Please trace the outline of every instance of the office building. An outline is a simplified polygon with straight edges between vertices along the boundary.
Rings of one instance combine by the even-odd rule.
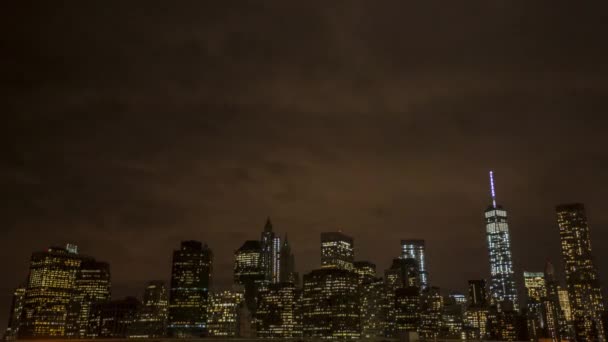
[[[51,247],[46,251],[32,253],[29,273],[18,334],[18,339],[51,338],[61,338],[66,337],[67,318],[70,301],[74,293],[76,277],[82,260],[81,256],[72,248]]]
[[[353,270],[354,256],[354,243],[352,237],[346,235],[341,232],[325,232],[321,234],[321,268],[335,268],[349,270],[349,271]]]
[[[590,232],[585,211],[583,204],[576,203],[557,206],[556,210],[560,236],[563,261],[565,268],[566,282],[572,314],[573,325],[577,339],[583,341],[605,341],[605,330],[601,317],[604,307],[603,299],[597,270],[592,254]]]
[[[353,263],[353,272],[357,274],[359,278],[359,283],[361,284],[368,281],[373,280],[376,276],[376,265],[368,261],[357,261]]]
[[[441,316],[441,326],[440,337],[447,339],[462,339],[463,337],[465,327],[464,316],[466,304],[466,298],[463,302],[464,295],[457,294],[455,295],[451,295],[446,298],[443,303],[443,310]]]
[[[361,330],[360,325],[360,300],[358,292],[358,277],[355,273],[339,268],[325,268],[314,270],[304,276],[303,283],[302,311],[303,315],[303,337],[308,338],[338,339],[343,338],[359,338]]]
[[[235,253],[234,276],[234,281],[235,283],[244,287],[244,294],[247,307],[251,313],[254,313],[257,307],[257,298],[258,290],[266,280],[266,276],[262,263],[262,246],[259,241],[251,240],[247,240]]]
[[[294,338],[302,336],[301,297],[301,293],[292,282],[278,283],[271,284],[261,289],[259,295],[259,304],[256,313],[257,338]]]
[[[266,282],[277,282],[280,274],[280,263],[279,259],[280,255],[280,238],[275,235],[270,218],[268,217],[263,231],[261,235],[261,267],[263,271]]]
[[[144,292],[142,302],[134,322],[128,330],[128,338],[142,338],[146,339],[155,338],[160,338],[166,335],[168,311],[168,291],[163,281],[150,281],[147,285]]]
[[[84,338],[91,337],[88,333],[89,329],[95,331],[96,327],[90,327],[90,317],[92,306],[97,303],[102,303],[110,300],[111,289],[110,268],[108,263],[100,262],[90,258],[83,258],[76,275],[73,295],[71,298],[68,310],[66,328],[66,337],[71,338]]]
[[[488,305],[486,287],[486,281],[482,279],[477,280],[468,280],[468,301],[470,306],[477,307],[485,307]]]
[[[564,289],[560,287],[558,287],[558,294],[560,307],[563,312],[565,318],[567,322],[572,322],[573,318],[567,289]]]
[[[441,296],[439,288],[435,287],[428,287],[423,290],[420,296],[420,306],[419,310],[420,314],[419,326],[418,330],[419,334],[422,339],[431,340],[437,339],[440,335],[442,326],[442,317],[444,306],[443,297]]]
[[[241,317],[240,317],[244,303],[244,295],[243,291],[234,290],[230,291],[224,291],[217,293],[211,293],[208,316],[208,329],[210,337],[248,337],[246,336],[240,336],[241,326]],[[248,325],[251,322],[244,322]]]
[[[280,257],[279,278],[279,282],[284,283],[289,282],[298,285],[299,283],[299,278],[298,274],[295,270],[295,257],[291,249],[288,239],[286,234],[283,243],[280,249]]]
[[[421,314],[420,311],[420,291],[419,287],[411,286],[397,288],[394,293],[394,313],[393,317],[394,321],[394,326],[390,336],[396,338],[406,335],[410,333],[419,331]]]
[[[18,287],[13,291],[13,295],[9,315],[9,319],[4,337],[4,340],[14,340],[17,338],[22,314],[25,296],[27,286],[23,285]]]
[[[183,241],[180,249],[174,251],[173,255],[170,296],[168,316],[168,333],[170,337],[191,338],[205,336],[207,332],[207,317],[208,293],[211,280],[212,264],[212,252],[207,246],[198,241]]]
[[[417,261],[421,289],[426,289],[429,285],[428,272],[427,270],[425,248],[425,241],[418,239],[405,239],[401,241],[401,258],[406,259],[411,258]]]
[[[493,173],[491,170],[490,173],[491,203],[485,213],[485,217],[490,266],[490,294],[491,304],[497,305],[498,310],[512,307],[515,311],[519,311],[519,304],[514,276],[511,247],[511,242],[507,218],[507,211],[501,206],[497,204]]]
[[[104,302],[99,302],[92,304],[91,313],[89,317],[90,325],[88,332],[90,338],[126,338],[131,325],[135,322],[136,316],[140,306],[140,302],[135,297],[127,297],[120,300],[115,300]]]
[[[386,330],[386,310],[387,306],[386,299],[386,289],[383,279],[377,277],[369,278],[369,272],[358,273],[360,299],[361,303],[360,307],[361,335],[362,338],[378,338],[383,337]]]

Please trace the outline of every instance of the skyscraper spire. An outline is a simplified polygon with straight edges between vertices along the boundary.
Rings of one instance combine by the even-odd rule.
[[[272,224],[269,216],[268,215],[267,219],[264,229],[265,232],[272,232]]]
[[[489,172],[490,178],[490,186],[492,202],[492,207],[495,208],[496,208],[496,197],[494,181],[493,171],[491,171]]]

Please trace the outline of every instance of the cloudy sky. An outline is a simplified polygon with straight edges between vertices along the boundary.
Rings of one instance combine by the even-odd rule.
[[[586,204],[601,276],[608,281],[608,203],[608,161],[606,131],[608,124],[608,59],[606,3],[594,3],[503,1],[405,3],[400,1],[275,2],[271,1],[144,3],[106,2],[41,3],[5,2],[0,11],[1,165],[0,327],[5,327],[12,289],[26,278],[30,253],[70,241],[79,245],[82,252],[111,263],[114,297],[140,294],[147,280],[169,278],[171,253],[183,238],[205,240],[214,251],[214,287],[221,288],[231,285],[232,253],[245,239],[257,239],[269,214],[278,233],[289,235],[301,274],[319,266],[319,232],[340,229],[354,237],[357,259],[372,260],[381,272],[398,253],[400,238],[426,238],[431,283],[447,290],[464,290],[467,280],[489,276],[482,212],[489,203],[488,170],[496,170],[498,199],[509,211],[516,270],[541,270],[548,257],[561,269],[554,205],[577,200]]]

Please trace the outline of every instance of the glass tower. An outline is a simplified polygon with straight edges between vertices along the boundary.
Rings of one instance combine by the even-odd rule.
[[[325,232],[321,234],[321,268],[337,268],[352,271],[354,267],[354,243],[352,237],[346,235],[341,232]]]
[[[497,205],[495,192],[493,172],[490,170],[491,204],[485,212],[485,220],[490,263],[490,289],[491,303],[497,305],[498,309],[502,310],[512,306],[513,309],[517,311],[519,307],[517,292],[515,284],[509,230],[507,220],[507,212],[499,205]]]
[[[420,283],[421,289],[428,288],[429,284],[428,277],[428,272],[426,267],[425,244],[425,240],[414,240],[410,239],[408,240],[401,240],[402,254],[402,258],[410,258],[415,259],[418,265],[418,270],[420,279]]]
[[[576,203],[557,206],[556,210],[561,242],[562,257],[564,262],[567,288],[572,312],[573,324],[577,339],[583,341],[605,341],[604,330],[601,314],[604,309],[598,274],[592,255],[590,236],[585,210],[583,204]]]

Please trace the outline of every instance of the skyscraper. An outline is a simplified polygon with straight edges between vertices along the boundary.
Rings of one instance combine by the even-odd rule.
[[[70,301],[67,319],[66,336],[69,338],[80,338],[93,337],[87,335],[90,328],[90,317],[92,306],[97,303],[105,302],[110,300],[111,289],[110,270],[109,264],[104,262],[99,262],[90,258],[84,258],[81,263],[76,275],[74,291]]]
[[[583,204],[576,203],[556,206],[557,220],[559,228],[563,261],[565,267],[566,283],[572,312],[574,329],[578,340],[585,341],[605,341],[605,332],[601,317],[604,306],[597,270],[593,260],[589,228],[585,211]]]
[[[420,318],[419,329],[420,337],[427,340],[431,340],[435,339],[439,336],[442,324],[442,314],[444,306],[443,299],[440,293],[440,289],[436,287],[430,287],[424,289],[421,294],[420,301]]]
[[[58,338],[66,336],[66,320],[69,308],[70,300],[74,293],[75,281],[82,259],[73,249],[57,247],[51,247],[47,251],[32,253],[30,268],[18,335],[20,339],[37,338]]]
[[[358,291],[358,277],[355,273],[339,268],[324,268],[312,271],[303,277],[303,294],[302,301],[303,323],[303,336],[310,338],[334,339],[343,338],[360,338],[360,305]]]
[[[169,319],[168,332],[171,337],[199,337],[205,335],[207,331],[206,327],[207,317],[208,293],[211,280],[212,262],[212,252],[207,246],[198,241],[183,241],[180,249],[173,252],[169,313]]]
[[[301,299],[301,293],[292,282],[285,283],[274,283],[261,289],[259,295],[260,301],[256,312],[257,336],[260,338],[293,338],[302,336]]]
[[[293,283],[297,285],[299,282],[298,275],[295,271],[295,257],[292,251],[286,235],[280,250],[280,273],[279,279],[281,283],[288,282]]]
[[[497,305],[499,310],[504,309],[503,306],[510,307],[517,311],[519,308],[519,303],[515,284],[509,230],[507,220],[507,213],[502,206],[497,204],[495,192],[493,172],[490,172],[491,204],[485,212],[486,231],[488,244],[490,267],[490,289],[491,303]]]
[[[341,232],[325,232],[321,234],[321,268],[336,268],[348,270],[353,270],[354,256],[354,243],[352,237],[346,235]]]
[[[234,280],[236,284],[243,285],[245,290],[245,300],[247,307],[251,313],[254,313],[257,307],[257,296],[258,290],[262,283],[266,281],[266,274],[262,264],[262,247],[260,242],[256,240],[247,240],[235,253],[234,276]]]
[[[401,240],[402,258],[411,258],[415,260],[418,264],[418,270],[420,278],[420,283],[421,289],[425,289],[429,286],[428,273],[426,264],[425,245],[425,241],[418,239],[409,239],[407,240]]]
[[[26,290],[26,286],[23,285],[18,287],[14,290],[13,295],[7,328],[4,337],[5,340],[13,340],[17,338],[23,307]]]
[[[265,276],[265,280],[268,282],[277,282],[278,278],[279,266],[280,266],[278,261],[280,244],[280,238],[277,241],[270,218],[267,219],[264,229],[261,235],[261,266]]]
[[[214,337],[239,337],[240,326],[241,320],[239,316],[241,311],[240,309],[244,304],[244,294],[240,291],[223,291],[216,293],[212,293],[210,297],[210,306],[208,314],[208,322],[209,336]]]
[[[527,293],[528,301],[534,301],[540,304],[542,298],[546,297],[547,293],[544,274],[543,272],[533,272],[523,271],[524,279],[524,284]]]
[[[166,335],[168,309],[168,291],[163,281],[150,281],[145,288],[142,302],[133,324],[129,327],[128,332],[129,338],[160,338]]]
[[[524,285],[526,289],[527,297],[527,313],[527,327],[530,338],[535,340],[546,335],[547,328],[546,317],[543,307],[543,302],[546,301],[547,295],[544,273],[540,272],[532,272],[524,271]]]
[[[94,330],[90,329],[88,333],[92,338],[126,338],[130,327],[135,322],[136,316],[140,306],[140,302],[134,297],[127,297],[123,299],[104,302],[100,302],[93,304],[89,319],[96,322],[90,325],[96,329]]]

